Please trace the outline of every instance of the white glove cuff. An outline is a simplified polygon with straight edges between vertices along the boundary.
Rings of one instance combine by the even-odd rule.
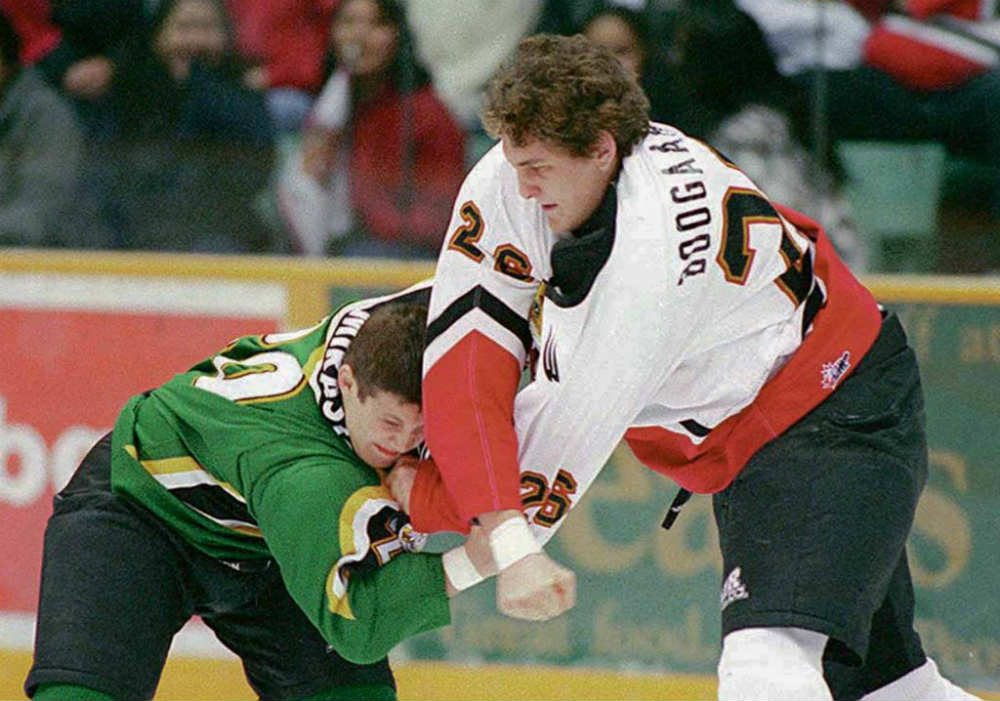
[[[458,591],[462,591],[471,587],[484,580],[484,577],[480,574],[467,554],[463,544],[445,552],[442,557],[443,568],[452,586]]]
[[[498,570],[501,571],[530,554],[542,552],[541,547],[532,533],[523,517],[518,516],[505,521],[493,529],[489,535],[489,542],[492,554]]]

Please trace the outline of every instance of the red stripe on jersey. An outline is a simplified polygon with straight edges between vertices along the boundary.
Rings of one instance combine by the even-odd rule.
[[[477,331],[472,331],[436,361],[423,380],[423,408],[427,443],[441,473],[444,484],[462,519],[467,522],[481,513],[510,509],[520,509],[517,439],[513,421],[513,405],[520,378],[520,365],[517,359],[501,346]],[[411,514],[415,521],[431,520],[422,514]]]
[[[812,330],[789,361],[760,391],[752,404],[715,427],[701,444],[695,444],[685,436],[657,426],[630,428],[624,437],[637,458],[650,468],[666,475],[683,488],[696,493],[714,493],[725,488],[757,450],[786,430],[825,399],[858,364],[873,343],[881,327],[881,316],[873,296],[851,273],[836,254],[828,239],[815,222],[791,210],[775,205],[781,214],[816,243],[815,273],[826,283],[827,303],[814,320]],[[850,363],[833,388],[825,387],[822,378],[823,366],[836,361],[847,351]]]
[[[433,460],[423,460],[418,463],[416,476],[410,493],[409,504],[411,523],[416,530],[426,534],[441,531],[454,531],[468,534],[470,527],[469,522],[460,517],[446,490],[439,471]]]

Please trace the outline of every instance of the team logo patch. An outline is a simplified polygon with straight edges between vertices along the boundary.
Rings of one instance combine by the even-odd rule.
[[[411,524],[407,522],[399,528],[398,533],[401,544],[405,552],[420,552],[426,544],[428,538],[427,534],[416,531]]]
[[[850,357],[850,352],[846,350],[834,361],[827,363],[823,363],[821,370],[821,387],[824,389],[833,389],[851,367]]]
[[[531,332],[536,344],[538,344],[542,335],[543,319],[543,309],[547,285],[543,280],[539,285],[532,302],[528,318]]]
[[[731,604],[736,601],[749,598],[749,593],[741,578],[741,568],[737,567],[732,570],[723,583],[720,595],[720,610],[723,610]]]

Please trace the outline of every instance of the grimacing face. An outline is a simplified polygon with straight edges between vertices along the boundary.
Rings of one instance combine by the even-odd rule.
[[[355,453],[367,464],[378,469],[388,468],[402,455],[414,449],[423,441],[424,429],[420,405],[406,401],[401,396],[386,391],[376,390],[361,398],[357,380],[350,365],[342,365],[338,374],[338,384],[342,395],[345,415],[345,421]]]
[[[504,155],[517,173],[519,195],[525,198],[535,200],[541,208],[552,230],[559,234],[568,233],[583,224],[598,207],[618,165],[616,144],[610,133],[603,131],[588,155],[577,156],[560,147],[534,139],[518,146],[505,137],[501,138]]]

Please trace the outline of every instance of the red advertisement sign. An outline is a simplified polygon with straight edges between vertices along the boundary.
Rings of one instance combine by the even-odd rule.
[[[88,304],[86,290],[79,291],[79,279],[69,291],[74,297],[52,293],[64,282],[55,277],[40,287],[0,277],[0,482],[0,544],[3,564],[0,568],[0,612],[33,612],[36,608],[44,528],[55,492],[67,482],[79,461],[96,439],[111,428],[122,405],[134,394],[156,386],[208,356],[237,336],[279,330],[284,298],[252,305],[241,285],[228,314],[219,299],[220,284],[211,283],[208,290],[186,283],[172,295],[120,296],[117,305],[98,293],[107,287],[100,279],[88,280],[83,287],[96,289],[94,304]],[[177,304],[177,293],[185,293],[186,303]],[[199,312],[200,295],[209,296]],[[155,286],[147,286],[150,293],[163,291]]]

